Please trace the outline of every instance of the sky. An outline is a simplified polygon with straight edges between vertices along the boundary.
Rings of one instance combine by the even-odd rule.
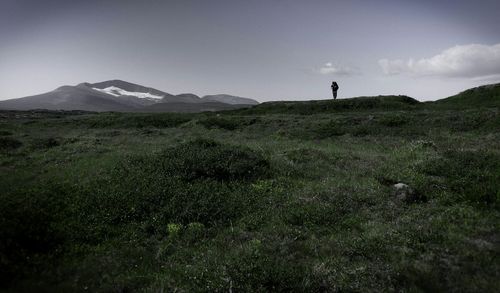
[[[472,87],[500,81],[500,0],[377,0],[308,0],[182,0],[176,1],[132,0],[0,0],[0,100],[48,92],[60,86],[119,79],[152,87],[174,94],[190,92],[199,95],[225,93],[253,98],[259,101],[326,99],[331,98],[330,84],[334,80],[339,83],[339,98],[392,94],[410,96],[422,101],[443,98]]]

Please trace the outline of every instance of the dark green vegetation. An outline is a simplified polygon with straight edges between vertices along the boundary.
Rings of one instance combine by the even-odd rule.
[[[437,101],[437,105],[452,106],[466,108],[472,105],[477,106],[481,106],[498,107],[500,103],[500,84],[491,84],[467,90],[457,95],[444,99]]]
[[[493,292],[500,287],[500,117],[499,106],[454,108],[419,103],[407,97],[384,97],[333,101],[263,104],[250,109],[208,114],[142,114],[42,112],[1,112],[0,124],[0,284],[8,291],[182,291],[340,291],[344,292],[387,291],[419,292],[428,291]],[[407,202],[395,198],[392,184],[404,182],[416,190],[422,200]]]
[[[416,108],[420,103],[415,99],[405,96],[379,96],[377,97],[361,97],[353,99],[329,100],[305,101],[281,102],[269,102],[261,104],[251,108],[245,108],[233,111],[236,113],[245,114],[274,114],[278,113],[287,114],[292,114],[311,115],[319,113],[331,113],[344,111],[371,110],[397,110],[402,109],[406,110]]]

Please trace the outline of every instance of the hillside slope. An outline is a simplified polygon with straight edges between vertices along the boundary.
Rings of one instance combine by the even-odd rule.
[[[63,86],[53,91],[37,95],[22,98],[0,101],[0,109],[15,110],[48,109],[46,110],[73,110],[96,111],[133,111],[142,105],[130,100],[130,98],[122,99],[103,93],[91,89],[84,85],[77,86]]]
[[[234,111],[235,113],[246,114],[269,114],[273,113],[278,114],[301,114],[308,115],[320,113],[327,113],[343,111],[362,110],[385,110],[408,109],[414,109],[422,103],[408,96],[377,96],[375,97],[359,97],[347,99],[329,100],[294,101],[266,102],[253,107]]]
[[[221,102],[223,103],[235,105],[240,104],[255,105],[259,104],[258,102],[252,99],[235,96],[224,94],[218,94],[216,95],[207,95],[202,98],[202,100],[212,101]]]
[[[439,100],[434,103],[437,105],[441,105],[463,107],[495,107],[500,106],[500,83],[495,84],[491,84],[469,89],[458,94],[444,99]]]

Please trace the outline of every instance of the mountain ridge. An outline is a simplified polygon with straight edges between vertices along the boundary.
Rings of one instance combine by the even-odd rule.
[[[64,85],[52,91],[36,95],[0,101],[0,109],[11,110],[27,110],[36,109],[59,110],[79,110],[105,112],[103,111],[137,112],[159,111],[159,109],[168,112],[191,112],[214,111],[246,107],[259,103],[255,100],[228,95],[225,102],[201,98],[193,93],[184,93],[175,95],[150,87],[140,85],[121,80],[115,79],[94,83],[83,82],[75,86]],[[162,104],[161,106],[151,107],[156,104]]]

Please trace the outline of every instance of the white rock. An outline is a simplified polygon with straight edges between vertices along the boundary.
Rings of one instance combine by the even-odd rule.
[[[408,188],[410,187],[406,184],[402,183],[396,183],[398,184],[394,184],[394,188],[397,190]]]

